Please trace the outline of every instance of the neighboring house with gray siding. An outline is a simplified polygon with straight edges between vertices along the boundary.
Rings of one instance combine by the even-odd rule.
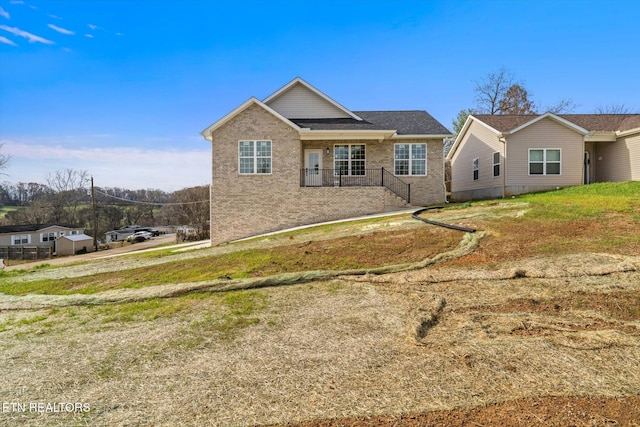
[[[82,227],[64,224],[31,224],[27,225],[18,225],[0,226],[0,246],[49,246],[54,247],[56,239],[61,236],[82,234],[85,231]]]
[[[451,169],[451,200],[455,201],[494,198],[596,182],[640,180],[640,114],[559,114],[548,113],[541,115],[470,115],[466,121],[447,156]]]
[[[295,226],[381,212],[408,206],[421,206],[443,202],[445,198],[443,167],[443,139],[450,136],[450,132],[425,111],[350,111],[300,78],[296,78],[263,100],[251,98],[201,132],[202,136],[212,143],[211,242],[215,244]]]

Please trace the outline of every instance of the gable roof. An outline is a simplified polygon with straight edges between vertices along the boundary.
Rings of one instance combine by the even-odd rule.
[[[76,225],[64,224],[28,224],[24,225],[16,225],[0,226],[0,234],[9,233],[20,232],[24,232],[24,233],[40,231],[52,227],[57,227],[71,229],[81,229],[82,227]]]
[[[282,115],[254,97],[252,97],[226,115],[199,133],[207,140],[212,141],[212,132],[228,122],[239,114],[253,105],[257,105],[276,117],[288,125],[298,130],[300,130],[298,126]]]
[[[635,128],[640,127],[640,114],[557,114],[547,113],[543,115],[473,115],[474,117],[502,133],[511,132],[538,118],[547,117],[559,117],[589,132],[599,132],[606,131],[613,132],[618,131],[623,132]]]
[[[340,104],[299,77],[293,80],[263,100],[264,103],[288,118],[350,118],[358,121],[362,119],[356,114]],[[313,104],[314,108],[309,108],[307,104]]]
[[[452,136],[451,132],[427,112],[419,110],[397,111],[351,111],[346,108],[298,77],[261,101],[253,97],[202,131],[201,135],[211,142],[213,132],[250,107],[256,105],[262,108],[304,135],[304,139],[334,138],[348,137],[352,139],[360,137],[377,139],[391,137],[399,138],[422,137],[426,136],[440,138]]]

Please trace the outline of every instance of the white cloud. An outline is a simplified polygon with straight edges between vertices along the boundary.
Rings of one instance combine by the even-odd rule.
[[[10,19],[10,14],[7,12],[1,7],[0,8],[0,16],[1,16],[7,19]]]
[[[75,35],[75,32],[69,30],[52,24],[48,24],[48,27],[59,33],[67,35]]]
[[[6,38],[7,37],[0,36],[0,43],[6,44],[9,45],[16,46],[18,45],[11,40]]]
[[[146,150],[134,147],[102,148],[68,148],[60,146],[40,144],[36,145],[6,141],[0,141],[4,146],[3,152],[11,156],[11,160],[5,172],[10,176],[4,178],[11,182],[36,182],[45,183],[47,174],[63,169],[85,170],[94,176],[97,187],[119,187],[133,189],[157,188],[167,191],[173,191],[188,187],[206,184],[210,182],[211,167],[210,150]]]
[[[88,23],[88,27],[92,30],[96,30],[98,27],[97,25],[89,24]]]
[[[88,38],[93,38],[95,37],[91,34],[85,34],[84,36]]]
[[[31,43],[39,42],[46,44],[56,44],[52,41],[41,37],[19,29],[20,28],[14,27],[9,27],[4,25],[0,25],[0,29],[11,33],[17,36],[23,37],[27,39]]]
[[[55,15],[49,14],[47,16],[53,19],[61,20],[64,19],[60,17]]]

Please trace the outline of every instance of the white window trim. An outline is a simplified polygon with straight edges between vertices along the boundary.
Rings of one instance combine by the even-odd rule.
[[[528,170],[528,176],[562,176],[562,148],[528,148],[528,162],[527,166]],[[531,166],[531,151],[543,151],[543,158],[542,162],[543,166],[543,174],[532,174],[530,166]],[[547,163],[559,164],[559,174],[547,174]],[[547,151],[559,151],[559,161],[547,161]],[[540,161],[536,161],[533,163],[540,163]]]
[[[394,175],[401,176],[427,176],[428,172],[428,147],[427,143],[395,143],[394,146]],[[425,159],[414,159],[417,160],[424,160],[425,168],[424,174],[413,174],[413,164],[412,151],[413,147],[419,145],[425,145]],[[396,147],[401,145],[409,145],[409,159],[396,159]],[[396,173],[396,160],[401,160],[405,161],[408,160],[408,174],[401,175]]]
[[[479,179],[479,158],[474,158],[472,161],[472,175],[473,181],[478,181]]]
[[[248,140],[238,140],[238,147],[237,151],[238,155],[238,175],[271,175],[273,171],[273,145],[272,140],[261,139],[259,140]],[[240,144],[243,142],[254,142],[253,151],[253,172],[241,172],[241,158],[249,158],[249,156],[240,156]],[[267,157],[268,156],[257,156],[257,142],[268,142],[270,145],[270,149],[271,155]],[[258,164],[258,159],[262,159],[265,158],[270,158],[270,171],[266,173],[257,172]]]
[[[45,242],[44,238],[47,237],[47,238],[46,242],[53,241],[55,241],[58,234],[59,233],[53,232],[49,232],[45,233],[40,233],[40,242],[43,243]]]
[[[492,156],[493,165],[492,170],[493,177],[496,178],[500,177],[502,173],[502,167],[501,163],[502,157],[500,152],[494,152]],[[495,174],[495,166],[499,166],[498,175]],[[498,161],[496,164],[495,160],[495,157],[496,153],[498,156]]]
[[[338,168],[335,167],[337,161],[347,161],[348,165],[347,168],[348,174],[342,176],[366,176],[367,172],[366,166],[367,162],[367,151],[366,144],[360,143],[356,144],[334,144],[333,151],[333,159],[334,175],[339,175]],[[351,146],[364,146],[364,159],[351,159]],[[349,154],[347,159],[336,159],[336,146],[347,146],[348,148]],[[364,163],[363,170],[364,173],[361,175],[354,175],[353,173],[352,162],[356,161]]]
[[[31,234],[23,234],[17,235],[17,234],[11,236],[11,246],[17,246],[27,244],[31,244]],[[27,238],[27,243],[21,243],[17,244],[16,245],[15,240],[18,236],[19,237],[21,241],[24,236],[28,237]]]

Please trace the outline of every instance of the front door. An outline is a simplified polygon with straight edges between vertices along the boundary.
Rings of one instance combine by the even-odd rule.
[[[305,186],[322,186],[322,149],[305,149]]]
[[[590,159],[590,155],[588,151],[584,151],[584,184],[590,184],[590,163],[591,163]]]

